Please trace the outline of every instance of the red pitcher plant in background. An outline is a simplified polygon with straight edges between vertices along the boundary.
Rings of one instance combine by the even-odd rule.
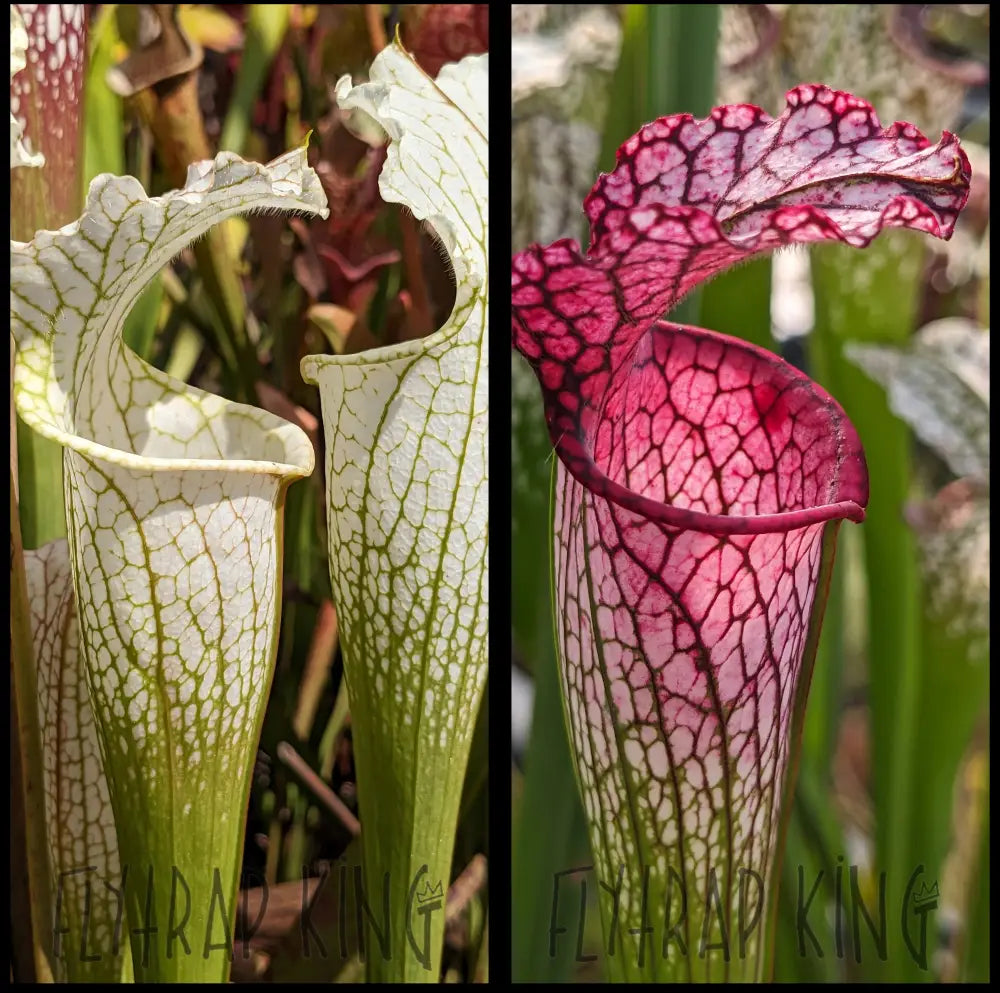
[[[711,331],[668,323],[662,319],[691,288],[751,256],[788,245],[837,240],[862,249],[885,227],[906,227],[947,239],[969,194],[970,166],[955,137],[947,132],[935,146],[909,123],[882,127],[872,107],[857,97],[816,84],[790,90],[785,110],[776,120],[750,104],[719,107],[704,121],[680,114],[648,124],[621,147],[614,172],[601,176],[585,203],[592,238],[586,255],[569,239],[526,249],[513,259],[513,345],[532,363],[541,384],[550,434],[556,452],[553,581],[564,700],[600,887],[608,973],[614,979],[759,980],[770,974],[768,941],[782,831],[839,524],[863,521],[869,483],[861,441],[838,403],[803,374],[765,350]]]

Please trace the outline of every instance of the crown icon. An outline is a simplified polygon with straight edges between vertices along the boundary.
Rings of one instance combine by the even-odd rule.
[[[936,881],[932,887],[928,887],[926,883],[922,883],[914,896],[914,904],[915,908],[921,908],[926,905],[933,904],[936,906],[939,898],[939,889]]]
[[[426,883],[423,889],[417,893],[417,900],[418,904],[425,904],[435,899],[439,900],[443,898],[443,886],[440,881],[435,887],[431,887],[430,883]]]

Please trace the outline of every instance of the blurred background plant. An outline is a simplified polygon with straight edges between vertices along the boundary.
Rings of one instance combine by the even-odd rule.
[[[323,466],[318,394],[300,379],[299,360],[312,352],[352,352],[423,336],[439,327],[451,312],[455,289],[437,243],[408,213],[378,196],[378,175],[386,152],[377,128],[363,139],[346,130],[333,96],[334,83],[345,73],[358,82],[398,28],[403,43],[431,76],[445,63],[488,51],[486,5],[88,5],[60,18],[59,5],[19,5],[29,32],[28,69],[13,80],[11,109],[24,121],[33,149],[45,153],[46,165],[12,174],[12,238],[27,240],[40,228],[55,228],[77,218],[88,183],[100,172],[136,175],[151,196],[182,185],[189,164],[226,150],[266,163],[314,132],[310,154],[331,206],[326,222],[259,216],[228,221],[174,261],[130,314],[125,340],[147,361],[181,379],[223,396],[254,403],[297,423],[317,446],[317,464]],[[367,920],[359,899],[364,896],[379,921],[375,897],[362,893],[349,705],[339,654],[336,609],[330,599],[322,468],[289,491],[285,515],[285,570],[278,660],[256,765],[246,830],[241,906],[237,909],[233,979],[361,979],[359,921]],[[481,981],[486,978],[487,708],[482,707],[463,795],[447,918],[442,980]],[[17,424],[19,513],[25,548],[35,548],[65,534],[60,451]],[[12,866],[23,866],[31,819],[12,786]],[[12,978],[33,978],[30,928],[13,923]],[[11,899],[27,906],[27,875],[15,871]],[[310,899],[312,945],[303,940],[303,897]],[[372,940],[367,922],[360,941]]]
[[[865,444],[871,477],[871,502],[864,527],[843,529],[806,718],[799,775],[785,853],[775,948],[776,981],[983,981],[989,979],[988,712],[989,578],[989,5],[513,5],[513,250],[565,236],[586,238],[582,202],[598,171],[612,168],[616,148],[645,122],[677,111],[703,116],[717,104],[750,102],[779,113],[786,90],[799,82],[823,82],[871,101],[883,123],[910,121],[935,142],[942,128],[957,132],[973,163],[972,195],[951,242],[942,244],[889,231],[864,253],[833,245],[781,253],[728,272],[683,302],[673,319],[727,332],[777,351],[826,387],[842,403]],[[517,357],[512,360],[513,786],[513,979],[599,980],[601,936],[594,873],[555,874],[590,864],[584,821],[568,749],[552,634],[548,562],[550,449],[535,379]],[[857,946],[847,866],[857,868],[858,889],[878,928],[877,881],[885,874],[885,955],[864,925]],[[804,932],[797,914],[820,879],[807,921],[820,951]],[[906,886],[912,884],[926,899],[916,908]],[[926,956],[921,954],[920,924],[926,923]]]

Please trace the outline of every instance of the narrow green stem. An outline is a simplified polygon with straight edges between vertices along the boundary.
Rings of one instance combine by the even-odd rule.
[[[647,85],[645,95],[645,108],[638,125],[669,114],[687,112],[698,118],[707,115],[715,104],[716,67],[720,14],[719,5],[711,4],[646,4],[648,22],[645,40],[647,47]],[[679,323],[697,324],[701,308],[702,290],[696,289],[673,310],[671,318]],[[717,325],[705,324],[714,329]]]
[[[268,72],[287,32],[291,4],[249,4],[245,42],[232,100],[226,115],[219,142],[219,149],[243,154],[250,131],[253,112]]]
[[[912,798],[915,768],[913,743],[921,734],[918,723],[921,670],[920,620],[921,584],[916,539],[902,515],[912,476],[910,430],[890,413],[884,391],[843,358],[845,341],[903,343],[914,328],[918,284],[925,246],[907,241],[905,233],[890,232],[859,256],[837,245],[813,256],[817,322],[809,345],[819,361],[820,382],[840,398],[865,445],[872,494],[863,535],[868,594],[867,605],[874,799],[879,815],[876,824],[874,879],[885,873],[887,907],[902,907],[907,878],[915,867]],[[895,971],[918,975],[898,928],[888,928],[888,954]]]

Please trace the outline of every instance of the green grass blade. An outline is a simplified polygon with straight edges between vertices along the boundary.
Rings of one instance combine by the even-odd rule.
[[[115,48],[120,40],[114,4],[106,4],[101,7],[91,26],[89,57],[84,93],[84,145],[81,200],[85,198],[86,192],[91,180],[101,173],[124,174],[126,170],[123,138],[124,128],[122,99],[109,88],[105,82],[107,71],[116,64]]]
[[[233,94],[223,125],[218,149],[243,154],[250,131],[254,109],[269,71],[288,29],[290,4],[250,4],[248,12],[244,47]]]
[[[901,516],[912,472],[910,431],[889,412],[884,392],[844,360],[841,347],[848,340],[889,343],[904,342],[913,329],[920,271],[926,248],[905,233],[888,232],[861,256],[837,245],[814,253],[813,268],[817,321],[809,345],[816,355],[816,367],[830,377],[819,381],[841,401],[865,446],[871,482],[871,498],[863,531],[868,591],[869,663],[873,786],[876,811],[875,870],[887,873],[887,905],[900,907],[910,870],[914,824],[912,804],[916,776],[922,775],[915,762],[913,743],[921,732],[918,723],[921,670],[920,633],[920,580],[916,541]],[[912,971],[899,927],[889,929],[888,961],[894,977]],[[863,962],[878,962],[872,947],[862,950]]]
[[[778,347],[771,332],[770,309],[771,281],[771,257],[762,257],[724,272],[700,289],[701,299],[700,314],[697,321],[700,326],[738,337],[778,353]]]
[[[647,5],[646,60],[647,70],[644,113],[639,124],[673,113],[689,113],[696,117],[705,117],[715,104],[716,72],[716,54],[719,31],[719,5],[685,4]],[[698,288],[679,304],[669,316],[678,323],[697,324],[702,310],[703,288]],[[704,326],[717,330],[726,329],[708,322]],[[738,284],[740,277],[737,271],[732,275]]]
[[[63,474],[62,451],[58,445],[39,435],[18,417],[17,424],[18,483],[21,496],[20,510],[24,547],[34,549],[66,535],[65,514],[63,492]]]
[[[715,104],[716,60],[719,26],[719,5],[682,4],[630,5],[626,9],[621,56],[612,91],[612,99],[602,144],[601,166],[604,171],[613,170],[617,148],[644,124],[659,117],[675,113],[688,113],[704,117]],[[671,320],[694,325],[699,320],[701,289],[693,292],[671,312]]]
[[[571,901],[564,896],[558,914],[553,914],[553,891],[562,872],[589,863],[584,818],[569,750],[555,658],[551,653],[547,658],[535,658],[535,699],[529,748],[525,758],[525,777],[513,844],[512,909],[512,977],[513,981],[556,982],[570,981],[576,964],[576,923]],[[568,928],[552,942],[552,927]]]
[[[968,904],[968,917],[966,925],[965,950],[962,979],[966,982],[989,983],[991,934],[990,921],[990,828],[989,791],[987,786],[982,795],[983,811],[979,849],[978,869],[975,875],[974,892]],[[989,781],[988,761],[984,761],[982,772],[985,784]]]
[[[525,759],[524,785],[514,831],[512,867],[512,978],[516,981],[569,981],[574,968],[575,944],[570,936],[562,936],[551,955],[552,893],[557,874],[588,861],[585,825],[567,734],[555,655],[549,561],[551,545],[550,466],[551,450],[535,380],[519,355],[512,366],[513,460],[512,596],[518,604],[513,613],[515,651],[530,662],[536,685],[530,742]]]
[[[162,281],[157,278],[145,289],[126,319],[123,334],[124,341],[141,358],[148,362],[152,360],[155,341],[159,323],[161,307],[164,299],[164,290]]]
[[[647,41],[649,5],[628,4],[625,8],[621,52],[611,89],[611,97],[602,140],[599,162],[601,171],[606,172],[614,169],[618,147],[646,121],[647,103],[646,99],[648,50]]]
[[[814,765],[805,761],[804,751],[789,824],[782,867],[775,939],[773,981],[778,982],[834,982],[843,979],[843,967],[836,955],[836,940],[829,911],[834,894],[836,858],[842,851],[839,826],[830,809],[829,793],[825,775],[817,772]]]
[[[948,633],[945,621],[926,604],[916,539],[903,517],[903,505],[912,496],[911,431],[889,412],[883,392],[843,363],[838,350],[846,339],[895,344],[904,342],[913,328],[923,247],[894,239],[879,244],[854,262],[835,250],[818,257],[815,267],[819,322],[813,346],[865,443],[872,482],[872,499],[864,532],[868,596],[868,644],[874,801],[876,818],[875,873],[886,872],[888,907],[903,908],[908,883],[920,866],[927,885],[940,880],[951,834],[954,783],[988,691],[988,663],[970,653],[975,641]],[[862,975],[926,980],[933,976],[928,964],[908,948],[900,926],[889,926],[887,963],[879,963],[872,945],[862,946]]]
[[[647,5],[648,84],[645,96],[647,119],[674,113],[690,113],[697,117],[705,116],[715,104],[716,55],[719,31],[719,5],[685,4]]]

